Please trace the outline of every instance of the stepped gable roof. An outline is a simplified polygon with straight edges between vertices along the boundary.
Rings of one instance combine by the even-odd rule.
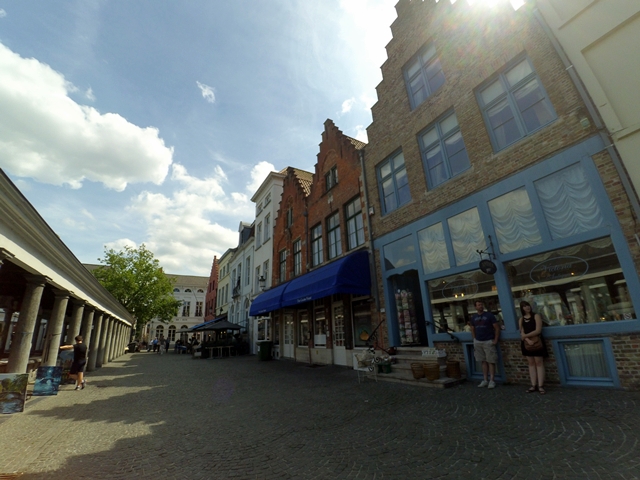
[[[363,149],[367,144],[354,138],[350,137],[345,135],[345,136],[356,149],[359,150]]]
[[[305,194],[305,196],[309,196],[311,190],[311,186],[313,182],[313,173],[309,172],[299,169],[292,167],[290,167],[299,184],[303,190]]]

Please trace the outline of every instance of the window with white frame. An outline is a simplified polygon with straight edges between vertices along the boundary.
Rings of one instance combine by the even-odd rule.
[[[190,315],[190,301],[183,301],[182,310],[182,316],[185,317],[191,316]]]
[[[450,113],[417,136],[419,142],[429,188],[433,188],[452,178],[470,168],[470,162],[455,113]]]
[[[259,285],[260,273],[260,266],[259,266],[255,268],[255,282],[254,289],[257,293],[259,291],[260,283]]]
[[[334,187],[338,183],[338,179],[337,166],[333,166],[325,175],[325,181],[326,191],[328,191]]]
[[[381,202],[384,214],[388,213],[407,203],[411,200],[404,157],[401,151],[392,156],[377,167],[378,182],[380,190]]]
[[[175,341],[176,333],[176,326],[172,325],[168,327],[168,339],[171,341]]]
[[[293,242],[293,246],[294,270],[294,276],[297,276],[301,275],[302,265],[302,254],[301,241],[302,240],[298,239]]]
[[[256,246],[257,247],[261,246],[262,242],[262,222],[261,222],[257,225],[256,230],[255,238]]]
[[[269,193],[265,196],[264,203],[265,206],[270,203],[271,199],[271,193]]]
[[[248,257],[246,259],[246,285],[249,286],[251,281],[251,259],[252,258]]]
[[[337,212],[331,216],[327,220],[327,227],[328,249],[328,258],[332,259],[342,254],[341,238],[340,225],[340,219],[339,212]]]
[[[279,279],[280,283],[282,283],[286,281],[286,249],[284,249],[279,252]]]
[[[324,306],[324,300],[322,299],[314,301],[314,347],[325,347],[327,342],[328,323]]]
[[[488,85],[478,91],[477,96],[494,149],[499,151],[555,120],[556,114],[546,92],[529,59],[519,59],[518,63],[505,69]]]
[[[436,54],[436,49],[433,44],[429,44],[421,49],[410,61],[404,68],[403,71],[412,110],[416,108],[439,89],[444,83],[445,79],[440,62]]]
[[[270,229],[271,231],[270,224],[270,214],[266,216],[264,221],[265,223],[264,238],[264,242],[262,243],[266,243],[269,240],[270,236]]]
[[[363,220],[360,197],[359,196],[346,205],[345,210],[347,233],[347,250],[351,250],[363,244],[364,244],[364,227]]]
[[[196,303],[195,316],[198,317],[203,316],[203,302],[201,301],[197,301]]]
[[[265,284],[268,285],[269,285],[269,280],[268,282],[269,274],[269,260],[268,260],[263,263],[263,275],[267,283]]]
[[[324,259],[323,253],[322,234],[322,226],[323,225],[319,224],[312,228],[311,233],[312,266],[320,265]]]
[[[298,336],[298,345],[304,347],[308,347],[310,336],[310,332],[308,314],[308,310],[300,310],[298,314],[299,321]]]

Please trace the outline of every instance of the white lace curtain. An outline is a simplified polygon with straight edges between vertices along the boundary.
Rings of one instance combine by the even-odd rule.
[[[457,266],[479,261],[480,258],[476,250],[486,250],[486,244],[484,235],[477,208],[474,207],[447,220],[449,227]]]
[[[564,238],[596,228],[602,225],[603,219],[598,203],[585,174],[581,166],[576,164],[535,182],[535,186],[551,235],[553,239]]]
[[[489,203],[489,207],[493,221],[501,253],[509,253],[532,246],[540,244],[542,240],[533,212],[529,197],[524,187],[493,199]]]
[[[582,344],[564,344],[565,357],[567,362],[568,370],[571,376],[580,377],[597,377],[595,378],[609,377],[606,358],[603,351],[602,344],[598,343],[586,343]]]
[[[429,273],[447,269],[450,267],[446,243],[444,236],[444,232],[442,223],[438,223],[420,231],[418,235],[424,273]]]

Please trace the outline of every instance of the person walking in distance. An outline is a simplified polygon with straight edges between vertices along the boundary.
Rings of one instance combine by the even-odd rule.
[[[85,389],[86,381],[84,378],[84,374],[87,358],[87,346],[83,342],[83,337],[79,335],[75,337],[76,344],[72,345],[64,345],[60,347],[60,350],[68,350],[73,349],[74,356],[72,365],[70,371],[70,376],[76,379],[76,383],[75,390]]]
[[[483,380],[477,387],[487,387],[490,389],[495,388],[495,372],[497,360],[497,344],[499,340],[500,332],[500,326],[495,316],[490,312],[484,310],[484,302],[481,300],[475,300],[476,313],[471,317],[471,331],[474,342],[474,357],[477,362],[482,362]]]

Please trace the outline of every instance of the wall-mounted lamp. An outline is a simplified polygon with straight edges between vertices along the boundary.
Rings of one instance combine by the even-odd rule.
[[[370,206],[368,211],[370,216],[373,216],[375,213],[374,207],[372,206]]]
[[[266,287],[266,278],[263,276],[265,275],[261,275],[258,280],[260,290],[264,292],[264,291]]]

